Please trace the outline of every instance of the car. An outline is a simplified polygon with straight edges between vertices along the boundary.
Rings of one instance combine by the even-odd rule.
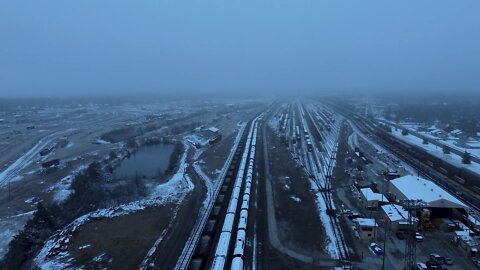
[[[422,240],[424,240],[422,235],[418,232],[415,234],[415,238],[416,242],[420,243],[424,241]]]
[[[372,252],[376,255],[379,256],[383,255],[383,251],[378,244],[374,243],[371,243],[369,247]]]
[[[476,267],[480,269],[480,260],[473,260],[473,262]]]
[[[441,270],[446,268],[443,268],[441,264],[435,261],[429,260],[431,261],[427,261],[426,264],[427,268],[431,270]]]
[[[355,219],[360,217],[362,216],[358,213],[353,212],[353,213],[347,216],[347,218],[351,219]]]
[[[444,264],[448,265],[452,265],[453,264],[453,260],[449,257],[444,257],[443,260]]]
[[[397,231],[396,233],[396,237],[401,240],[404,240],[405,238],[405,234],[401,231]]]
[[[443,263],[443,260],[444,258],[438,254],[434,253],[431,253],[430,256],[430,260],[435,262],[442,263]]]
[[[423,263],[421,262],[417,262],[416,267],[417,265],[417,270],[428,270],[427,266]]]

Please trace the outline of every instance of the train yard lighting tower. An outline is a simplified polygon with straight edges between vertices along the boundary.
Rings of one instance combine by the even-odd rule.
[[[424,208],[427,204],[422,200],[410,200],[402,200],[401,202],[404,208],[408,213],[408,224],[409,222],[408,230],[406,236],[405,258],[404,265],[404,269],[407,270],[413,269],[416,261],[416,239],[415,235],[416,231],[415,224],[414,220],[416,219],[416,213],[420,210]]]

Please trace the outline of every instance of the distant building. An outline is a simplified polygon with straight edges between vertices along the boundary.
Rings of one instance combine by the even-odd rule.
[[[470,141],[466,143],[467,146],[472,149],[480,149],[480,142],[478,141]]]
[[[164,117],[160,114],[149,114],[151,115],[146,115],[146,117],[145,117],[147,121],[151,121],[158,120],[162,119]]]
[[[446,132],[440,129],[435,129],[431,131],[430,130],[431,135],[435,136],[436,137],[444,137],[448,134]]]
[[[451,131],[450,134],[451,135],[455,137],[460,137],[463,133],[462,131],[458,129],[455,129]]]
[[[437,127],[434,125],[427,128],[428,133],[429,132],[433,132],[431,131],[437,130]]]
[[[211,127],[207,129],[209,131],[215,134],[218,134],[220,130],[221,129],[219,129],[215,127]]]
[[[204,126],[200,126],[195,129],[195,131],[199,133],[199,135],[207,140],[209,144],[214,144],[222,139],[222,135],[220,133],[220,129],[216,128],[217,127],[212,127],[205,129],[204,130]]]

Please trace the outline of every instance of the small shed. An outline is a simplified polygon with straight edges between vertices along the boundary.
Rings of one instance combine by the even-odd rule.
[[[360,239],[365,240],[371,240],[371,239],[375,238],[376,232],[378,225],[375,220],[376,219],[370,218],[358,218],[356,219],[357,223],[357,230],[359,234]]]
[[[391,230],[395,231],[408,229],[409,226],[408,213],[402,206],[395,204],[389,204],[381,206],[382,210],[382,213],[384,221],[389,225]],[[415,227],[417,222],[416,218],[413,218],[412,221],[414,227]]]
[[[221,129],[214,127],[210,127],[209,129],[208,127],[208,131],[213,132],[211,133],[218,134],[220,130]]]
[[[448,134],[444,131],[440,129],[437,129],[433,130],[430,132],[433,136],[438,137],[443,137],[447,135]]]
[[[458,129],[455,129],[451,131],[450,134],[455,137],[460,137],[463,133],[462,131]]]
[[[388,204],[389,202],[387,198],[382,194],[378,193],[376,193],[370,188],[364,188],[360,189],[362,203],[366,209],[376,210],[381,205]]]

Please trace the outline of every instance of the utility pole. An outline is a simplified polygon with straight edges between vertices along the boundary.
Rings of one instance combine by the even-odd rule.
[[[388,226],[387,222],[384,218],[383,223],[384,221],[384,239],[383,248],[382,265],[382,270],[385,270],[385,259],[387,251],[386,248],[387,237],[388,229],[389,229]],[[385,181],[387,181],[384,177],[383,181],[382,196],[382,203],[384,200],[384,193],[386,192],[385,185]]]
[[[406,236],[405,258],[404,265],[404,269],[407,270],[411,269],[414,267],[416,260],[416,239],[415,234],[416,232],[413,220],[416,218],[416,212],[422,209],[427,205],[421,200],[403,200],[403,206],[408,213],[408,225],[409,223],[408,230]]]
[[[11,189],[10,184],[11,180],[9,177],[8,184],[8,204],[9,202],[8,208],[10,208],[11,202]]]

